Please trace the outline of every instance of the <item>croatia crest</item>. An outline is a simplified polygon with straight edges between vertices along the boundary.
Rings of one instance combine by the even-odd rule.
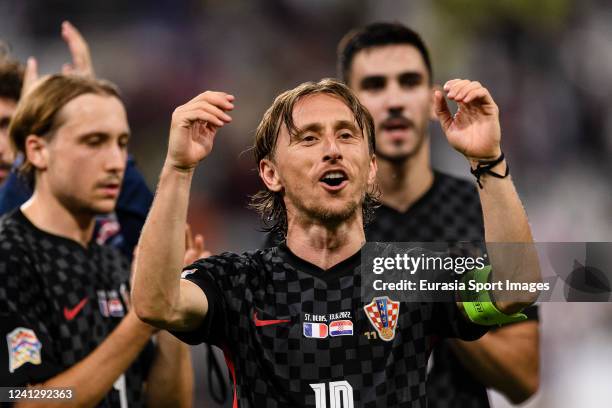
[[[42,345],[33,330],[22,327],[18,327],[6,335],[8,345],[9,355],[9,372],[12,373],[17,369],[26,363],[37,365],[41,364],[41,351]]]
[[[371,303],[364,306],[365,313],[371,323],[378,333],[380,338],[385,341],[390,341],[394,339],[395,335],[395,331],[399,314],[399,310],[400,302],[393,301],[386,296],[374,298]]]

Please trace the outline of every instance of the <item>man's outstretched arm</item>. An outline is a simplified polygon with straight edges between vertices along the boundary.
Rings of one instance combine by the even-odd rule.
[[[524,282],[540,282],[540,275],[537,254],[533,246],[533,240],[525,211],[510,176],[504,177],[495,177],[486,172],[479,181],[479,192],[483,214],[487,249],[496,280],[506,280]],[[501,157],[501,133],[498,108],[487,89],[478,82],[458,79],[454,79],[443,85],[446,96],[457,103],[458,109],[454,116],[449,110],[443,92],[435,91],[435,109],[443,130],[450,144],[467,158],[473,169],[484,163],[493,161]],[[499,311],[509,315],[518,312],[536,300],[537,293],[517,293],[511,298],[508,291],[493,291],[493,296],[501,295],[495,303]],[[503,160],[491,169],[500,176],[506,175],[507,163]]]
[[[152,206],[144,226],[139,244],[132,293],[132,301],[137,315],[144,321],[160,328],[178,331],[188,331],[197,328],[204,318],[208,309],[207,300],[201,289],[193,283],[180,279],[185,249],[185,228],[191,183],[194,171],[199,162],[210,153],[217,130],[232,120],[225,112],[233,109],[233,96],[224,93],[208,91],[199,95],[173,112],[170,130],[168,151]]]

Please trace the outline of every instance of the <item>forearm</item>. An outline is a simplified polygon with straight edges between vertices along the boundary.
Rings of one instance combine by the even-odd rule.
[[[483,385],[496,389],[505,395],[514,403],[520,403],[525,401],[537,391],[539,384],[539,340],[537,322],[530,321],[502,328],[487,334],[477,341],[467,342],[453,339],[448,341],[451,348],[462,363]]]
[[[143,228],[139,244],[139,251],[137,256],[132,295],[132,299],[136,312],[140,318],[152,324],[165,328],[167,323],[173,320],[173,314],[178,302],[180,276],[185,248],[185,227],[189,197],[189,190],[194,170],[177,170],[165,164],[160,176],[158,188],[150,212]]]
[[[502,179],[496,178],[486,174],[481,180],[483,187],[479,191],[483,214],[487,249],[493,273],[493,281],[532,282],[540,282],[540,275],[537,254],[533,245],[533,240],[525,211],[510,176]],[[509,314],[516,313],[536,300],[537,294],[492,290],[496,305],[500,311]],[[494,170],[502,175],[505,171],[507,163],[503,161]]]
[[[108,393],[119,376],[126,371],[145,346],[153,332],[153,328],[141,322],[133,313],[129,313],[109,336],[91,353],[77,364],[37,386],[48,388],[72,388],[74,396],[73,400],[56,402],[46,401],[46,407],[92,407],[98,404],[103,397]],[[39,407],[41,404],[24,402],[15,405],[16,408]]]
[[[151,408],[156,407],[173,407],[184,408],[192,406],[193,390],[193,370],[192,366],[189,346],[183,343],[166,331],[161,331],[157,337],[158,341],[157,352],[147,382],[147,406]]]

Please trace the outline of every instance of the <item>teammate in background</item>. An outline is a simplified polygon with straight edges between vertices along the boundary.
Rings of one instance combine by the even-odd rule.
[[[12,144],[24,159],[19,171],[35,187],[32,197],[19,208],[4,216],[0,223],[0,331],[7,343],[0,353],[2,364],[0,383],[4,386],[30,386],[70,388],[74,398],[69,401],[45,401],[45,407],[90,406],[111,407],[168,406],[190,406],[192,395],[192,373],[188,347],[165,332],[158,332],[155,346],[151,340],[156,330],[138,319],[130,308],[129,293],[130,267],[124,257],[113,247],[98,245],[92,238],[96,215],[112,212],[117,201],[126,165],[129,128],[124,107],[114,86],[94,79],[76,76],[53,75],[36,84],[20,101],[11,121],[9,133]],[[16,407],[38,406],[39,402],[20,401]]]
[[[287,234],[286,245],[237,255],[228,253],[200,260],[181,271],[183,225],[186,218],[191,180],[198,163],[210,154],[217,130],[232,120],[227,112],[234,108],[234,96],[219,92],[205,92],[175,110],[172,118],[168,151],[154,201],[140,240],[133,287],[133,303],[139,317],[158,327],[170,330],[189,343],[211,342],[225,348],[234,385],[234,406],[247,407],[323,407],[328,397],[345,407],[425,407],[425,386],[428,346],[435,336],[475,339],[484,333],[483,327],[468,321],[470,303],[401,303],[385,297],[364,305],[361,298],[360,250],[365,241],[364,219],[370,208],[369,192],[376,180],[374,125],[369,113],[346,86],[330,79],[317,83],[306,83],[280,95],[266,113],[256,132],[254,149],[261,177],[266,187],[254,203],[265,217],[277,223]],[[444,92],[461,106],[462,115],[451,115],[442,92],[435,94],[435,109],[450,144],[474,165],[500,157],[500,131],[497,107],[486,89],[471,81],[453,80],[446,83]],[[483,174],[481,194],[487,241],[532,242],[529,225],[510,177],[496,178]],[[497,321],[517,312],[529,303],[501,302],[492,311]],[[516,258],[501,266],[492,258],[493,267],[501,271],[516,270]],[[530,263],[529,273],[536,274],[535,263]],[[366,336],[377,330],[381,336]],[[499,163],[502,173],[507,163]]]
[[[26,92],[38,81],[37,62],[33,57],[28,59],[24,75],[24,67],[17,61],[6,57],[0,59],[0,216],[20,206],[32,195],[32,189],[15,172],[8,174],[14,159],[8,141],[8,124],[22,92]],[[142,176],[136,167],[133,158],[129,156],[120,195],[114,213],[98,217],[95,234],[98,244],[110,244],[118,248],[127,258],[131,259],[153,197]],[[62,70],[64,74],[94,78],[95,75],[88,44],[78,30],[68,21],[62,23],[61,34],[72,56],[72,62],[63,65]],[[22,159],[18,157],[14,167],[18,167]],[[2,185],[5,178],[7,183]]]
[[[347,34],[340,43],[338,49],[338,73],[373,116],[376,130],[376,152],[381,206],[377,209],[373,222],[366,227],[367,240],[375,242],[484,241],[484,229],[480,201],[474,184],[433,170],[430,163],[430,140],[427,126],[435,117],[432,66],[426,46],[418,34],[403,25],[394,23],[375,23]],[[527,309],[530,320],[493,330],[474,343],[453,339],[438,344],[433,354],[434,365],[428,379],[429,407],[489,407],[485,386],[497,389],[515,403],[523,402],[537,391],[539,380],[539,339],[537,307]],[[466,88],[475,89],[479,83],[466,83]]]
[[[13,158],[8,137],[8,128],[11,118],[21,94],[23,73],[23,68],[19,62],[8,58],[8,50],[0,49],[0,187],[8,177],[12,166]]]

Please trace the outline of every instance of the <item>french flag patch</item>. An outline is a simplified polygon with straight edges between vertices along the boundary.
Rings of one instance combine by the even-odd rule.
[[[350,320],[338,320],[330,323],[329,326],[330,336],[333,337],[338,336],[353,335],[353,322]]]
[[[305,337],[310,338],[326,338],[328,335],[328,326],[324,323],[303,323],[303,332]]]

